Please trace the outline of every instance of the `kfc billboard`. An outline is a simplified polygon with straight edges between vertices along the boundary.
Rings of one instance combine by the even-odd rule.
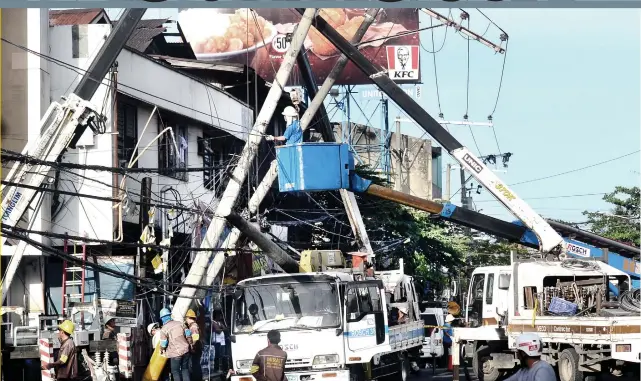
[[[180,9],[178,20],[180,26],[199,60],[229,63],[247,64],[268,82],[272,82],[289,47],[289,35],[302,18],[294,9],[202,9]],[[419,64],[420,46],[418,33],[411,33],[419,28],[418,9],[382,9],[357,47],[371,62],[385,70],[389,70],[390,76],[396,82],[412,84],[420,82],[420,68]],[[320,85],[325,80],[341,53],[312,26],[304,44],[316,82]],[[352,9],[333,8],[321,10],[321,16],[345,38],[350,40],[363,21],[366,8]],[[373,83],[349,61],[336,83],[346,85],[356,85]],[[300,86],[302,81],[299,71],[295,68],[287,86]]]

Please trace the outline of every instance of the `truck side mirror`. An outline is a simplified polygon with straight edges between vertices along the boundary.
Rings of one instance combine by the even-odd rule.
[[[507,290],[510,288],[509,287],[511,276],[510,274],[499,274],[498,284],[498,288],[501,290]]]

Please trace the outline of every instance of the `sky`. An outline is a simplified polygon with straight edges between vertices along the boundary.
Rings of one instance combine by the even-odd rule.
[[[573,171],[640,150],[641,141],[640,127],[641,83],[641,18],[638,10],[580,9],[485,9],[483,13],[510,35],[499,101],[493,116],[494,128],[478,126],[449,126],[450,132],[478,156],[503,152],[512,152],[506,173],[496,173],[508,185],[515,184],[511,189],[544,217],[584,223],[583,211],[607,211],[608,206],[602,199],[604,193],[612,191],[615,186],[639,186],[640,153],[582,170]],[[436,50],[446,41],[436,55],[439,97],[436,96],[433,54],[423,51],[421,56],[422,96],[418,101],[434,118],[442,111],[446,120],[463,120],[467,101],[467,40],[450,28],[444,41],[445,27],[433,30]],[[485,123],[495,104],[504,57],[478,42],[470,41],[469,104],[467,112],[470,121]],[[485,214],[512,221],[514,217],[484,189],[480,194],[472,193],[476,208]],[[468,9],[471,29],[498,44],[500,31],[475,9]],[[376,109],[376,101],[362,101],[360,105],[366,116],[353,109],[352,120],[363,123],[370,117],[375,128],[382,118]],[[177,14],[177,9],[149,10],[145,18],[170,17]],[[410,123],[403,123],[402,132],[420,137],[424,131]],[[432,52],[431,31],[423,31],[420,36],[423,48]],[[459,172],[452,171],[452,194],[460,188]],[[399,109],[390,102],[390,127]],[[429,17],[421,15],[421,27],[429,26]],[[452,9],[452,18],[460,20],[460,9]],[[443,163],[443,171],[447,163],[458,164],[448,156]],[[461,196],[457,192],[452,201],[458,204]],[[448,9],[434,9],[439,13],[448,14]],[[117,15],[119,10],[109,10],[110,17]],[[372,89],[361,85],[356,91]],[[337,121],[345,120],[344,116],[336,116]]]

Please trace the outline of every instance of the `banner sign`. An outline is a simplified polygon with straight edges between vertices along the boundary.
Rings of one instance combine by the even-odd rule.
[[[180,27],[199,60],[226,63],[244,64],[250,66],[266,81],[273,82],[282,60],[290,45],[291,34],[302,17],[293,9],[220,9],[184,8],[179,11],[178,20]],[[418,10],[413,8],[382,9],[358,46],[360,51],[383,71],[388,70],[392,79],[400,83],[420,83],[420,48],[419,33],[415,32],[419,27]],[[319,87],[342,54],[312,26],[304,44],[308,59],[317,83]],[[337,8],[327,8],[320,11],[321,16],[345,38],[350,40],[364,19],[366,8],[347,9]],[[337,80],[336,85],[359,85],[372,83],[361,71],[349,62]],[[285,86],[303,86],[300,73],[296,68]]]

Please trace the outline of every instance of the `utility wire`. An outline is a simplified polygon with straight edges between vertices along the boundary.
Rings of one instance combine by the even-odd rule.
[[[131,242],[118,242],[118,246],[137,248],[143,248],[160,250],[160,251],[168,249],[176,249],[189,251],[208,252],[234,252],[255,254],[256,253],[264,253],[260,251],[244,249],[209,248],[178,246],[168,246],[152,244],[147,244]],[[5,224],[1,224],[2,229],[18,232],[15,235],[28,234],[34,234],[56,239],[66,239],[74,241],[91,243],[106,244],[117,244],[111,240],[105,240],[80,236],[27,229],[18,227],[14,227]]]
[[[567,171],[548,176],[533,179],[519,182],[513,184],[509,184],[509,186],[514,186],[543,180],[560,176],[576,172],[598,166],[627,157],[640,152],[641,150],[636,150],[636,151],[617,157],[587,166]]]

